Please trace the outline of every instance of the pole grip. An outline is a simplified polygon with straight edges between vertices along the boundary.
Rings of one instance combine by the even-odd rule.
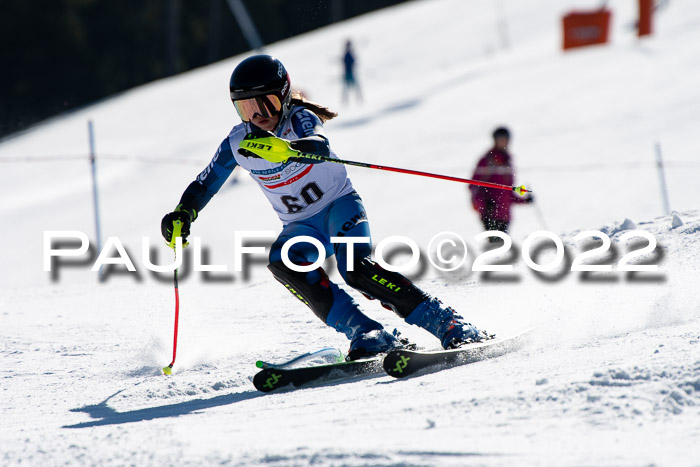
[[[174,220],[173,223],[173,233],[171,238],[171,242],[167,245],[174,250],[176,246],[176,238],[181,237],[182,225],[182,221],[180,220]]]

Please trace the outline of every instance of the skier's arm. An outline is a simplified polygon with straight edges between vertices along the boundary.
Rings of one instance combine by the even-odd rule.
[[[291,123],[293,131],[300,138],[290,141],[290,147],[297,151],[320,155],[326,157],[330,156],[330,144],[320,119],[312,112],[306,109],[293,113],[291,119]],[[323,162],[313,160],[303,159],[299,159],[300,162],[309,164]]]
[[[290,141],[290,147],[297,151],[325,156],[326,157],[330,155],[330,145],[328,140],[322,136],[312,136]],[[308,163],[317,163],[320,161],[312,161]]]
[[[211,162],[186,189],[181,197],[180,202],[173,212],[166,214],[161,223],[161,232],[167,243],[172,241],[175,220],[182,222],[181,235],[184,241],[190,233],[190,225],[197,218],[198,214],[217,192],[237,165],[227,137],[221,144]]]
[[[472,179],[480,181],[491,182],[494,175],[494,167],[490,163],[488,154],[480,159],[472,175]]]
[[[202,210],[223,185],[237,165],[228,138],[226,138],[221,144],[211,162],[186,189],[180,200],[180,205],[193,210],[197,213]]]
[[[273,132],[260,130],[250,133],[241,142],[238,153],[246,157],[253,157],[262,158],[274,163],[284,163],[291,159],[304,164],[318,164],[325,161],[302,157],[302,152],[327,157],[331,156],[330,144],[319,118],[313,112],[303,109],[294,113],[291,118],[291,124],[294,136],[298,136],[297,139],[290,140],[278,137]]]

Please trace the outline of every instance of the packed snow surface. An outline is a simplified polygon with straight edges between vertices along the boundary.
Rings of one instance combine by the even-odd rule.
[[[271,278],[261,254],[242,272],[233,271],[234,231],[279,231],[282,227],[255,184],[242,173],[210,202],[192,228],[208,250],[207,263],[228,266],[228,273],[183,273],[180,283],[181,310],[177,360],[171,377],[160,372],[171,360],[174,305],[172,274],[151,274],[142,261],[142,237],[149,237],[154,263],[166,263],[173,255],[159,237],[160,218],[175,207],[184,188],[201,171],[237,119],[226,90],[229,74],[243,56],[141,87],[52,120],[0,143],[0,211],[4,222],[0,274],[1,465],[109,464],[114,465],[226,464],[231,465],[698,465],[700,461],[700,209],[698,204],[700,97],[700,9],[694,0],[666,1],[656,14],[654,37],[638,40],[635,35],[636,1],[614,0],[611,45],[561,53],[560,17],[571,9],[597,8],[601,2],[578,0],[499,1],[432,0],[410,2],[270,46],[267,50],[284,60],[296,86],[342,114],[326,126],[334,150],[341,158],[467,177],[488,146],[493,127],[509,125],[518,182],[534,189],[536,205],[514,207],[513,246],[498,262],[515,265],[512,272],[471,272],[471,266],[487,245],[473,237],[482,231],[462,184],[353,167],[348,172],[366,205],[375,244],[395,234],[410,237],[421,247],[424,269],[409,272],[422,288],[450,304],[475,325],[504,336],[535,326],[531,342],[522,350],[499,358],[399,381],[383,375],[264,396],[251,386],[256,360],[281,361],[329,345],[346,351],[347,339],[326,326]],[[86,255],[49,273],[43,270],[44,231],[85,231],[96,247],[86,121],[94,120],[103,241],[118,236],[138,271],[132,274],[119,267],[100,285]],[[427,262],[429,239],[445,230],[459,234],[469,246],[468,261],[454,273],[439,272]],[[365,102],[340,103],[340,55],[345,38],[355,39]],[[351,291],[369,315],[424,347],[437,346],[435,338]],[[565,256],[553,271],[537,272],[526,264],[521,251],[526,249],[540,265],[556,260],[554,242],[541,239],[524,249],[525,239],[542,229],[561,239]],[[582,262],[613,265],[610,272],[571,272],[577,256],[605,244],[589,231],[611,239],[611,246]],[[617,269],[624,256],[652,244],[656,246],[629,263],[659,266],[657,271],[624,272]],[[661,147],[672,215],[664,213],[655,153]],[[331,260],[325,267],[340,281]]]

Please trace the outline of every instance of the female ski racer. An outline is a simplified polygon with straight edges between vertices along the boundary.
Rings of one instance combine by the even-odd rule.
[[[330,237],[370,237],[369,226],[361,198],[354,189],[343,165],[295,158],[280,162],[271,162],[238,147],[241,141],[259,134],[285,139],[293,150],[337,158],[331,149],[322,123],[338,115],[324,107],[306,100],[301,93],[292,90],[289,76],[281,61],[269,55],[256,55],[243,60],[233,71],[230,81],[230,95],[242,123],[236,125],[220,145],[210,164],[186,189],[174,211],[162,218],[161,231],[167,242],[171,242],[176,219],[181,221],[183,241],[190,233],[190,225],[238,165],[243,167],[259,185],[283,223],[283,229],[271,248],[268,267],[276,279],[284,285],[325,323],[346,335],[350,342],[348,360],[366,357],[404,346],[406,341],[385,330],[382,325],[366,316],[348,293],[330,280],[322,267],[303,274],[288,268],[281,259],[282,248],[286,241],[297,236],[311,236],[324,244],[326,257],[335,254],[339,272],[347,284],[371,299],[376,299],[410,323],[422,327],[437,337],[445,349],[481,340],[487,335],[463,320],[452,308],[445,306],[398,273],[386,270],[371,260],[371,243],[355,243],[351,265],[346,243],[331,243]],[[313,264],[318,258],[318,249],[310,243],[298,242],[289,249],[288,258],[297,265]]]

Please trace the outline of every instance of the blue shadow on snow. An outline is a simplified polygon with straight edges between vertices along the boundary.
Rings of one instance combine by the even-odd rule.
[[[159,406],[124,412],[119,412],[107,405],[108,401],[122,391],[120,390],[103,401],[95,405],[89,405],[81,408],[71,409],[71,412],[85,412],[92,418],[97,420],[71,425],[66,425],[62,428],[86,428],[98,426],[114,425],[138,422],[162,418],[176,417],[189,414],[200,410],[232,404],[259,397],[266,394],[255,391],[222,395],[207,399],[198,399],[174,404]]]

